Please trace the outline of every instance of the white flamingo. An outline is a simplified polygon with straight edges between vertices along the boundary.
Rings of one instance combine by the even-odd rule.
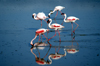
[[[34,18],[36,20],[41,20],[41,27],[42,25],[42,20],[43,20],[47,23],[45,19],[48,18],[45,14],[46,13],[40,12],[36,15],[36,13],[34,13],[32,14],[32,18]]]
[[[65,27],[61,25],[56,23],[51,24],[52,23],[52,19],[48,19],[47,22],[48,23],[50,23],[48,24],[49,28],[50,28],[55,30],[55,35],[50,38],[49,40],[55,36],[56,36],[56,31],[58,31],[59,35],[60,36],[59,29],[61,29]],[[60,42],[61,40],[59,37]]]
[[[57,11],[55,18],[56,18],[57,14],[58,16],[58,12],[59,10],[62,14],[61,10],[65,8],[66,7],[60,6],[56,6],[53,11],[51,11],[48,15],[49,19],[50,17],[50,15],[56,11]]]
[[[36,33],[34,38],[31,40],[30,44],[33,45],[33,41],[35,40],[37,36],[39,36],[43,34],[45,38],[48,40],[48,39],[44,34],[45,33],[50,30],[48,29],[41,28],[37,30],[36,30],[35,34]],[[40,38],[39,39],[40,41]]]
[[[65,16],[64,21],[64,22],[68,23],[71,22],[72,28],[73,33],[79,25],[74,21],[79,20],[79,18],[72,16],[66,17],[68,16],[64,13],[60,14]],[[74,23],[78,26],[74,29],[74,31],[73,31],[73,23]]]

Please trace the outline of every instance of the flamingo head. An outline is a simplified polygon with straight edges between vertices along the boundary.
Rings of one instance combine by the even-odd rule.
[[[61,13],[61,15],[65,15],[65,13]]]
[[[47,23],[50,23],[51,19],[49,19],[48,18]]]
[[[79,20],[79,18],[76,19]]]
[[[48,32],[49,30],[50,29],[45,30]]]
[[[33,13],[32,16],[33,19],[36,14],[34,13]]]

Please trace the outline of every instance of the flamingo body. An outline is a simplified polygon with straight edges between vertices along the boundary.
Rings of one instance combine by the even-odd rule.
[[[34,41],[39,34],[39,36],[47,32],[48,31],[50,30],[48,29],[41,28],[37,30],[36,29],[36,34],[34,38],[31,40],[30,44],[33,45],[33,41]],[[47,38],[46,37],[46,39],[47,39]]]
[[[60,11],[66,7],[60,6],[56,6],[53,11],[54,12],[58,10],[59,11]]]
[[[50,15],[56,11],[57,11],[57,13],[55,17],[55,19],[58,14],[58,12],[59,10],[62,14],[61,10],[65,8],[66,7],[60,6],[56,6],[53,11],[51,11],[48,15],[49,19],[50,17]]]
[[[41,28],[37,30],[36,29],[36,34],[40,35],[45,33],[46,32],[50,30],[47,29]]]
[[[36,13],[33,13],[32,17],[36,20],[43,20],[47,18],[49,18],[44,14],[46,13],[40,12],[36,15]]]
[[[48,24],[49,28],[57,30],[58,28],[58,30],[63,28],[65,27],[61,25],[56,23],[50,24],[52,23],[52,19],[50,19],[46,22],[50,23]]]

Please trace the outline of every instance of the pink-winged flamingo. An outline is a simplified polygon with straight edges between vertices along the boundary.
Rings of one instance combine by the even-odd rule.
[[[79,25],[74,21],[79,20],[79,18],[72,16],[66,17],[68,16],[64,13],[62,13],[60,14],[66,16],[64,18],[64,22],[68,23],[71,22],[72,28],[73,34]],[[73,32],[73,24],[74,22],[77,26],[74,30]]]
[[[32,18],[34,18],[36,20],[41,20],[41,28],[42,26],[42,20],[43,20],[47,23],[45,19],[48,18],[45,14],[46,13],[40,12],[36,15],[36,13],[34,13],[32,14]]]
[[[49,28],[56,30],[55,31],[55,35],[50,38],[49,40],[55,36],[56,36],[56,31],[58,31],[59,35],[60,36],[59,29],[61,29],[65,27],[61,25],[56,23],[50,24],[52,23],[52,19],[48,19],[47,21]],[[59,37],[60,42],[61,40]]]
[[[49,32],[49,29],[41,28],[37,30],[36,29],[35,36],[31,41],[30,44],[33,45],[33,41],[35,40],[38,35],[39,37],[39,42],[40,40],[40,35],[44,35],[44,36],[48,41],[48,38],[43,34],[46,33],[48,30]]]
[[[56,10],[57,12],[55,17],[55,19],[58,14],[58,12],[59,10],[62,14],[61,10],[65,8],[66,7],[60,6],[56,6],[53,11],[51,11],[48,15],[49,19],[50,17],[50,15],[54,13]]]

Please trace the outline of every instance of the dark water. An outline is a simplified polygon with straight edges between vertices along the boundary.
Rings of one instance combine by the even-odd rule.
[[[38,66],[38,65],[35,60],[35,56],[31,53],[30,49],[34,49],[32,51],[37,57],[44,58],[45,61],[51,61],[47,58],[52,54],[56,54],[57,52],[62,55],[66,53],[67,54],[59,59],[55,60],[51,58],[52,62],[51,64],[47,64],[45,65],[54,66],[100,66],[100,24],[99,20],[100,14],[100,1],[98,0],[86,0],[82,1],[78,0],[42,0],[44,1],[36,0],[0,0],[0,42],[0,66]],[[56,5],[61,5],[65,7],[66,8],[61,11],[67,14],[67,16],[75,16],[79,18],[81,20],[77,21],[76,21],[79,25],[79,26],[76,30],[74,35],[72,37],[71,34],[71,24],[69,23],[64,23],[65,28],[61,30],[60,31],[61,35],[60,33],[61,42],[59,42],[59,37],[57,32],[57,35],[55,37],[48,42],[46,40],[44,36],[41,41],[47,44],[47,46],[40,47],[34,48],[36,49],[31,48],[30,42],[33,37],[34,39],[35,33],[35,31],[40,28],[40,23],[42,23],[38,20],[34,20],[32,17],[32,15],[33,13],[44,12],[47,16],[51,9],[52,11]],[[60,12],[58,12],[58,16],[56,18],[57,23],[59,23],[61,24],[63,20],[63,18],[60,14]],[[49,38],[54,35],[55,31],[50,29],[50,31],[48,34],[48,38]],[[72,54],[73,53],[68,53],[68,49],[71,51],[72,47],[74,49],[76,49],[77,52]],[[43,28],[47,28],[47,26],[46,22],[43,21]],[[52,20],[55,17],[56,13],[55,11],[55,13],[51,15]],[[34,42],[32,43],[37,43],[39,38],[38,36]],[[74,29],[76,27],[75,23],[74,25]],[[47,36],[47,33],[44,34]],[[64,49],[66,49],[65,53],[64,50]],[[50,44],[52,45],[50,48]],[[54,19],[53,22],[55,22]],[[74,50],[72,50],[72,51],[76,51]]]

